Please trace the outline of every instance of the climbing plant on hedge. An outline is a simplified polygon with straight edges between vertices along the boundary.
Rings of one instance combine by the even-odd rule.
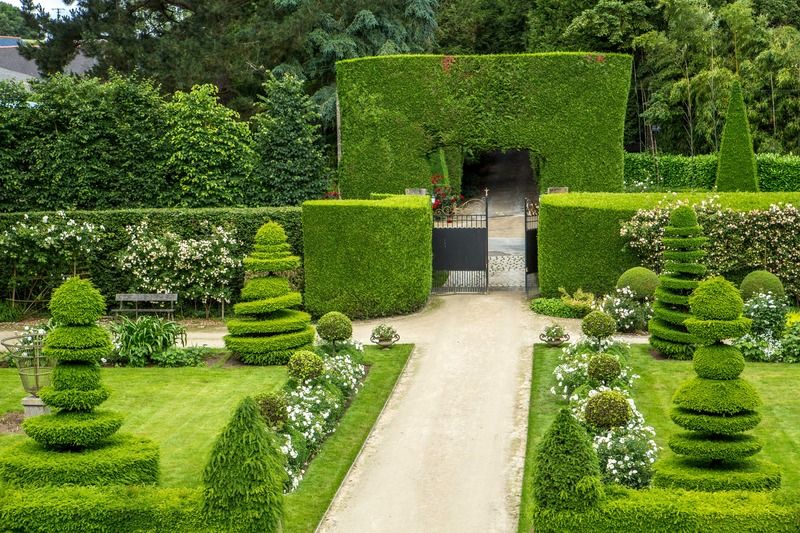
[[[665,355],[678,359],[690,359],[693,352],[695,341],[694,337],[683,324],[690,316],[688,305],[690,292],[698,286],[699,281],[706,272],[706,267],[699,262],[705,255],[702,247],[706,240],[702,235],[702,228],[698,225],[696,214],[693,208],[688,206],[680,206],[670,214],[670,224],[666,227],[663,240],[665,261],[663,274],[659,278],[659,284],[656,290],[653,311],[654,317],[648,324],[651,346]]]
[[[763,443],[756,436],[744,434],[758,425],[762,419],[757,410],[761,403],[757,392],[748,382],[739,377],[746,364],[739,348],[723,343],[724,339],[738,338],[749,331],[752,321],[742,316],[743,301],[736,287],[721,276],[701,282],[688,300],[692,316],[684,322],[699,344],[694,353],[693,364],[697,376],[683,383],[674,395],[671,417],[675,423],[688,431],[673,435],[669,441],[670,448],[681,457],[665,464],[656,477],[656,484],[693,490],[766,490],[779,488],[781,474],[774,465],[747,459],[761,451]]]
[[[288,279],[277,274],[295,269],[300,265],[300,258],[292,254],[285,232],[279,224],[269,221],[261,227],[256,234],[254,251],[244,259],[244,267],[249,277],[241,292],[240,302],[234,306],[235,318],[227,322],[229,335],[225,336],[225,344],[228,349],[239,355],[242,361],[249,364],[270,365],[285,364],[296,350],[309,348],[316,334],[310,323],[310,314],[290,308],[299,306],[302,302],[301,293],[291,290]]]
[[[737,80],[732,86],[725,124],[723,131],[718,162],[716,185],[717,190],[725,192],[736,191],[758,191],[757,166],[740,84]]]

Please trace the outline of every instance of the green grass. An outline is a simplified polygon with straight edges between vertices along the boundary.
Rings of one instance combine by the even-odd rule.
[[[782,500],[795,502],[800,494],[800,396],[796,392],[800,377],[800,365],[765,363],[747,363],[743,376],[751,382],[760,393],[765,405],[761,409],[763,420],[753,433],[765,439],[765,447],[759,458],[770,460],[782,466],[783,476]],[[668,418],[672,395],[681,382],[694,374],[690,361],[655,360],[649,355],[647,345],[633,346],[630,361],[634,371],[641,376],[633,388],[633,396],[647,423],[655,428],[657,442],[662,449],[660,453],[663,458],[670,452],[666,445],[670,434],[680,429]],[[534,351],[527,447],[518,532],[531,532],[534,511],[532,489],[535,451],[541,438],[562,404],[549,390],[555,383],[552,371],[558,363],[560,349],[537,345]]]
[[[305,532],[314,531],[334,496],[380,413],[412,350],[414,345],[397,345],[387,350],[380,350],[374,347],[365,347],[365,360],[371,367],[363,387],[344,415],[336,431],[324,444],[318,455],[314,458],[297,490],[286,497],[286,516],[284,533]]]
[[[125,413],[125,422],[121,431],[147,436],[159,443],[161,452],[161,485],[167,487],[195,487],[201,485],[203,468],[218,433],[227,422],[239,400],[245,396],[282,387],[286,379],[285,367],[178,368],[176,369],[152,368],[115,368],[103,369],[103,382],[112,389],[112,396],[102,406]],[[0,368],[0,413],[21,410],[20,401],[24,395],[16,370]],[[0,453],[5,445],[25,436],[0,436]]]

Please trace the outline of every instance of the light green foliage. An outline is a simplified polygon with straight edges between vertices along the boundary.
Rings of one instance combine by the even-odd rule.
[[[313,380],[321,376],[325,369],[325,364],[321,357],[312,351],[304,350],[299,350],[292,355],[287,364],[287,369],[290,377],[302,383],[308,381]]]
[[[501,148],[531,148],[547,162],[542,168],[539,187],[567,186],[576,191],[622,190],[623,155],[621,145],[625,108],[630,79],[631,57],[614,54],[559,53],[509,56],[394,56],[343,61],[337,65],[337,86],[342,114],[342,152],[340,190],[346,198],[365,198],[374,192],[402,193],[406,187],[429,187],[431,173],[427,155],[443,147],[460,147],[478,151]]]
[[[632,415],[631,408],[625,395],[618,391],[611,390],[607,391],[601,391],[590,397],[586,404],[584,411],[584,416],[587,424],[595,427],[608,429],[626,425]]]
[[[67,326],[85,326],[95,323],[105,312],[105,299],[89,281],[75,277],[69,279],[53,292],[50,302],[50,309],[53,319],[58,323]]]
[[[702,320],[709,320],[732,321],[740,317],[743,310],[743,300],[735,286],[721,276],[706,280],[696,288],[689,298],[689,303],[692,315]]]
[[[529,304],[530,309],[535,313],[553,317],[570,318],[582,318],[581,313],[563,302],[562,298],[544,298],[540,297],[531,300]]]
[[[618,289],[627,287],[633,292],[634,296],[641,300],[649,300],[653,299],[658,282],[658,277],[656,273],[651,270],[644,267],[634,267],[625,271],[619,278],[616,286]]]
[[[253,168],[255,157],[252,147],[252,139],[247,124],[238,121],[238,114],[217,102],[218,89],[212,85],[197,85],[189,92],[177,92],[170,103],[165,104],[168,130],[165,138],[170,155],[166,163],[165,170],[174,182],[180,205],[191,207],[209,207],[242,203],[244,199],[242,185],[249,176]]]
[[[144,366],[152,360],[155,354],[159,354],[175,346],[179,340],[182,346],[186,344],[186,330],[179,323],[156,316],[139,316],[135,321],[123,316],[120,321],[112,324],[112,329],[116,342],[119,357],[130,366]]]
[[[616,321],[609,315],[601,311],[593,311],[584,317],[581,323],[581,331],[587,336],[600,340],[612,336],[616,331]]]
[[[429,197],[416,196],[392,196],[382,200],[308,201],[303,206],[303,217],[306,285],[305,306],[314,316],[337,310],[353,318],[372,317],[406,313],[419,309],[428,299],[431,286],[432,256],[432,216]],[[357,259],[359,267],[356,271],[353,267]]]
[[[781,298],[785,296],[785,291],[781,280],[775,275],[770,272],[763,270],[756,270],[748,274],[741,282],[740,288],[742,299],[746,301],[759,293],[766,293],[770,292],[775,296]]]
[[[281,531],[284,511],[283,496],[283,485],[286,474],[283,463],[285,459],[278,447],[277,439],[267,428],[252,397],[246,397],[238,406],[230,421],[216,441],[204,473],[204,514],[212,523],[220,525],[228,531],[255,533],[271,533]]]
[[[278,77],[270,73],[264,85],[265,96],[260,97],[261,111],[252,117],[253,137],[255,150],[259,157],[249,181],[248,202],[254,205],[297,205],[306,200],[321,197],[329,185],[330,172],[323,152],[319,126],[321,118],[318,107],[304,91],[303,82],[291,73]]]
[[[320,318],[317,324],[317,332],[322,339],[329,342],[344,341],[351,338],[353,332],[352,323],[346,315],[339,312],[333,311],[325,314]]]
[[[717,191],[758,191],[757,167],[747,118],[747,114],[742,95],[741,87],[738,81],[733,83],[720,147],[716,185]]]

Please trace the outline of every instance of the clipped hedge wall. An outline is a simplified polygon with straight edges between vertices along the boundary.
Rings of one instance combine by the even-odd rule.
[[[571,193],[567,194],[543,195],[540,199],[540,208],[538,238],[539,284],[543,296],[557,296],[559,286],[571,292],[578,288],[601,294],[612,291],[619,276],[627,269],[639,264],[635,254],[624,246],[626,241],[620,236],[620,222],[629,220],[637,210],[654,207],[667,196],[663,193]],[[781,202],[797,205],[800,201],[800,193],[717,193],[720,206],[739,210],[762,209]],[[682,193],[669,196],[670,201],[682,199],[697,203],[709,197],[710,193]]]
[[[650,184],[664,190],[698,189],[711,190],[715,184],[717,168],[717,154],[689,156],[665,154],[656,157],[649,153],[626,153],[624,157],[624,181],[626,190],[641,190],[641,184]],[[761,192],[800,191],[800,156],[765,153],[756,155],[759,185]]]
[[[414,55],[386,56],[348,60],[337,62],[337,87],[341,112],[342,159],[340,165],[340,190],[346,198],[367,198],[372,191],[402,193],[406,187],[429,187],[431,173],[430,154],[442,147],[448,150],[455,147],[480,151],[496,149],[528,148],[542,158],[540,188],[567,186],[576,191],[622,191],[623,135],[632,57],[620,54],[569,53],[463,56]],[[458,175],[451,175],[453,186],[459,182]],[[458,163],[451,153],[447,163]]]
[[[392,196],[381,200],[350,200],[310,201],[303,204],[303,217],[305,264],[305,307],[316,316],[331,311],[339,311],[353,318],[382,316],[412,312],[422,307],[427,300],[431,289],[432,251],[432,215],[429,196]]]
[[[770,494],[743,492],[725,492],[709,493],[656,489],[636,491],[619,489],[619,493],[604,501],[595,509],[583,512],[536,510],[534,520],[536,533],[557,532],[581,533],[618,531],[628,533],[703,533],[711,531],[718,533],[760,532],[764,533],[793,532],[800,530],[800,507],[778,504]]]

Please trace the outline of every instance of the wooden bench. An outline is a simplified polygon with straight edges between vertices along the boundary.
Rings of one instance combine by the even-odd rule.
[[[111,310],[116,314],[125,313],[134,313],[134,317],[138,318],[139,314],[165,314],[167,319],[173,319],[174,309],[176,303],[178,299],[178,295],[173,293],[155,293],[149,294],[127,293],[116,294],[115,299],[119,304],[119,308]],[[140,304],[155,304],[148,307],[140,308]],[[168,304],[168,307],[156,307],[156,304]],[[134,307],[124,307],[129,303],[133,303]]]

